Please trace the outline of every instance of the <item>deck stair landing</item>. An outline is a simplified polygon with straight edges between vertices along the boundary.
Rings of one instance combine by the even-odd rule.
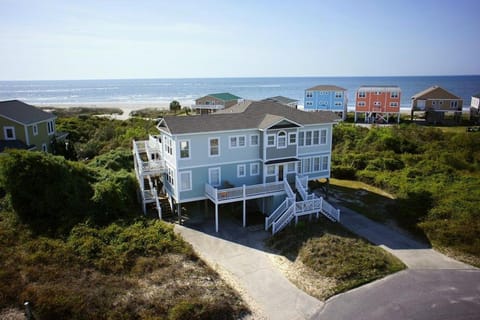
[[[317,219],[320,213],[332,221],[340,221],[340,210],[334,207],[324,199],[312,193],[308,193],[308,176],[301,177],[297,175],[295,178],[295,187],[297,192],[302,200],[297,201],[297,195],[291,189],[289,184],[285,185],[287,196],[284,202],[279,205],[275,211],[266,218],[265,227],[265,231],[272,227],[272,234],[274,234],[286,227],[295,217],[295,222],[297,223],[300,216],[315,214]]]

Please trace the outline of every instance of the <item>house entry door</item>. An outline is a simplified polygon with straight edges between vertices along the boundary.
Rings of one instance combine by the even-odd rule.
[[[278,181],[283,181],[284,179],[284,165],[279,165],[278,168]]]

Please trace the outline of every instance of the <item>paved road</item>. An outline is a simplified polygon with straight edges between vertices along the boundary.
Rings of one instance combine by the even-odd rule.
[[[185,240],[191,243],[197,253],[215,269],[219,268],[228,273],[248,296],[261,310],[262,318],[291,320],[309,319],[323,307],[324,303],[308,295],[289,282],[277,267],[273,265],[268,253],[263,246],[263,240],[270,235],[263,230],[250,231],[224,218],[220,222],[220,233],[214,233],[213,216],[207,222],[192,228],[176,225],[175,230],[182,235]]]
[[[461,270],[414,270],[408,269],[396,274],[332,298],[326,302],[325,308],[310,319],[327,320],[333,319],[350,320],[378,320],[382,319],[397,320],[411,319],[426,320],[467,320],[480,319],[480,270],[467,269]]]

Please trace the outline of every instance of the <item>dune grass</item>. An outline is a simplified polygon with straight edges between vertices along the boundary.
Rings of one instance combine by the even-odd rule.
[[[316,298],[325,299],[332,295],[343,292],[401,270],[405,268],[404,264],[391,254],[355,235],[346,230],[340,225],[322,218],[315,222],[299,222],[297,226],[290,226],[267,240],[267,245],[293,261],[298,258],[306,266],[308,271],[319,276],[327,277],[334,280],[335,284],[332,290]],[[315,295],[315,291],[309,293]]]

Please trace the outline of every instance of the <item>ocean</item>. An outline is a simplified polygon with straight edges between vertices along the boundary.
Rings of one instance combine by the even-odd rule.
[[[463,98],[465,107],[470,105],[471,96],[480,92],[480,75],[474,76],[413,76],[391,77],[276,77],[254,78],[199,78],[177,79],[140,79],[108,80],[66,80],[44,81],[0,81],[0,101],[16,99],[35,105],[53,105],[58,104],[75,106],[84,104],[93,105],[124,103],[135,104],[155,104],[164,105],[173,100],[179,100],[185,107],[193,104],[195,99],[210,93],[229,92],[243,98],[255,100],[280,95],[300,100],[299,104],[303,105],[304,90],[313,86],[323,84],[336,85],[347,89],[349,110],[355,104],[355,91],[362,85],[397,85],[402,89],[401,108],[409,108],[411,96],[433,85],[438,85]]]

